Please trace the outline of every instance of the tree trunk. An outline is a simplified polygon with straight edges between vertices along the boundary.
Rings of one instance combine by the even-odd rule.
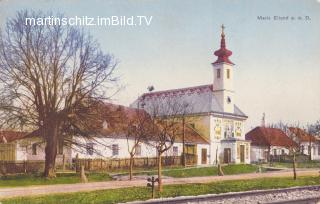
[[[54,123],[56,122],[51,122],[50,125],[46,126],[49,128],[44,128],[44,137],[46,142],[45,153],[45,165],[44,176],[48,178],[52,178],[56,177],[55,170],[55,161],[57,153],[58,133],[58,124]]]
[[[132,178],[133,176],[132,177],[133,171],[133,164],[134,160],[133,162],[134,158],[131,154],[130,156],[130,160],[129,175],[129,179],[132,180]]]
[[[294,152],[293,157],[293,179],[296,180],[297,179],[296,170],[296,156]]]
[[[88,181],[88,180],[85,174],[84,165],[81,165],[81,170],[80,177],[81,183],[87,183]]]
[[[161,192],[163,191],[162,182],[162,171],[161,173],[162,169],[162,161],[161,154],[163,154],[159,152],[158,155],[158,191]]]
[[[224,176],[224,175],[220,162],[218,165],[218,175],[220,176]]]

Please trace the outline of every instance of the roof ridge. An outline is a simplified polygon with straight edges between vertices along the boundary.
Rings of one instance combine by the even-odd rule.
[[[211,87],[213,87],[213,84],[205,84],[207,85],[202,85],[190,87],[180,88],[174,89],[170,89],[158,91],[146,93],[143,94],[143,96],[148,96],[158,94],[170,93],[174,92],[185,91],[192,89],[197,89],[206,88],[208,87],[212,89]]]

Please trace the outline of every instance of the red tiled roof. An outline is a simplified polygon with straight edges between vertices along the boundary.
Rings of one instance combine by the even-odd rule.
[[[207,84],[209,85],[203,85],[199,86],[189,87],[177,89],[173,89],[161,91],[152,92],[148,93],[144,93],[142,96],[142,98],[146,98],[156,96],[156,97],[161,96],[173,95],[184,94],[188,92],[190,93],[199,92],[207,91],[209,88],[212,92],[213,88],[213,85],[211,84]]]
[[[302,129],[301,128],[289,127],[289,131],[294,134],[299,142],[316,142],[316,138]]]
[[[0,131],[0,143],[6,143],[13,142],[13,141],[25,138],[29,136],[29,133],[25,132],[13,131]]]
[[[257,127],[249,131],[246,135],[246,140],[250,140],[252,141],[251,145],[262,146],[277,146],[290,147],[298,145],[291,139],[280,129],[276,128]]]

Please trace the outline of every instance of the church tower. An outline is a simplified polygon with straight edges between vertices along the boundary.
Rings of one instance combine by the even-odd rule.
[[[233,78],[233,68],[234,64],[229,60],[229,56],[231,56],[232,52],[226,48],[225,36],[224,31],[224,24],[220,27],[222,28],[221,35],[220,49],[214,52],[214,55],[218,57],[216,61],[212,63],[213,67],[214,76],[213,85],[213,93],[217,99],[220,105],[223,110],[223,112],[230,113],[234,113],[234,101]]]

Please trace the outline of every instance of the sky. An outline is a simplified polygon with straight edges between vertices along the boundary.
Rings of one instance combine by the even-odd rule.
[[[23,1],[11,0],[0,0],[0,27],[4,26],[6,19],[14,16],[16,11],[23,9],[31,9],[64,13],[67,17],[82,16],[94,17],[127,16],[152,16],[151,24],[142,26],[84,26],[87,31],[99,42],[103,51],[112,54],[119,62],[116,73],[120,78],[120,82],[125,88],[113,98],[114,103],[129,105],[141,94],[147,91],[148,86],[153,85],[156,91],[201,85],[213,83],[213,69],[211,64],[217,58],[212,53],[220,47],[220,26],[224,23],[227,47],[233,54],[229,59],[236,64],[234,70],[234,86],[236,94],[235,102],[249,117],[247,121],[247,130],[261,124],[262,113],[266,113],[266,123],[275,123],[280,121],[292,123],[308,124],[320,119],[320,4],[320,0],[220,0],[93,0],[89,1],[83,0],[27,0]],[[273,20],[273,16],[295,17],[295,20]],[[272,20],[259,20],[257,16],[269,16]],[[296,18],[302,17],[303,21]]]

